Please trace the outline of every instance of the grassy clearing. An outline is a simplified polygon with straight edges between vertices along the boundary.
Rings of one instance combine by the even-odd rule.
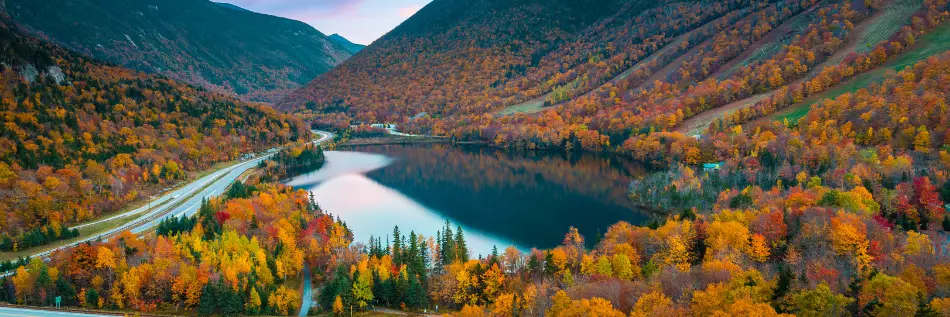
[[[806,115],[813,104],[825,99],[833,99],[843,94],[853,92],[865,87],[881,79],[887,70],[897,71],[933,56],[950,50],[950,23],[944,23],[918,40],[914,47],[889,61],[883,66],[857,76],[846,82],[825,91],[785,110],[775,114],[772,118],[777,121],[789,120],[789,122],[794,122]]]
[[[862,53],[870,52],[878,43],[887,39],[905,25],[909,25],[913,13],[918,10],[923,2],[923,0],[895,0],[884,8],[879,18],[875,20],[873,24],[868,27],[865,32],[859,36],[855,52]]]
[[[504,108],[496,114],[502,116],[512,115],[518,113],[527,113],[527,114],[539,112],[544,109],[544,102],[548,95],[544,95],[544,96],[533,99],[520,104],[514,105]]]

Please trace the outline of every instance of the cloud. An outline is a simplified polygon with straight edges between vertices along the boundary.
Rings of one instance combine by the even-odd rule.
[[[414,5],[413,5],[405,7],[399,8],[398,13],[400,17],[404,18],[408,18],[415,14],[417,12],[422,8],[422,6]]]

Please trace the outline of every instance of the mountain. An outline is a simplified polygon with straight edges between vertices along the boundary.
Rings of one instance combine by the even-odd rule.
[[[375,42],[358,55],[277,103],[282,109],[302,109],[309,103],[312,110],[349,108],[347,116],[353,117],[362,112],[373,112],[377,120],[399,121],[423,112],[433,117],[443,117],[455,114],[454,108],[466,108],[466,113],[480,114],[507,103],[538,96],[564,80],[577,75],[575,67],[586,67],[589,60],[603,61],[613,67],[631,62],[643,48],[633,46],[645,42],[654,46],[738,8],[750,1],[701,1],[711,3],[695,9],[692,3],[668,1],[525,0],[505,1],[478,1],[436,0],[426,6],[402,24]]]
[[[251,11],[239,6],[233,4],[220,2],[212,2],[214,3],[225,8],[227,8],[239,11]]]
[[[22,250],[58,239],[71,238],[73,233],[62,228],[120,210],[129,204],[154,194],[218,163],[236,160],[246,153],[261,151],[306,137],[310,133],[300,121],[262,104],[245,102],[163,77],[101,62],[34,38],[28,37],[4,17],[0,16],[0,124],[0,183],[0,209],[5,212],[0,224],[0,253],[17,248]]]
[[[890,58],[908,58],[916,62],[949,49],[944,42],[946,1],[920,0],[777,0],[615,1],[561,0],[471,1],[435,0],[394,30],[364,49],[361,53],[278,102],[278,108],[300,112],[326,129],[368,122],[397,123],[404,131],[492,143],[508,147],[613,150],[619,145],[640,140],[656,131],[672,131],[699,138],[711,128],[713,133],[784,108],[797,109],[800,119],[811,99],[853,77],[875,70]],[[861,80],[865,86],[871,81],[865,75]],[[934,40],[916,41],[923,36]]]
[[[559,46],[578,40],[581,33],[596,22],[609,17],[619,10],[631,15],[655,5],[652,1],[635,1],[557,0],[475,1],[440,0],[432,2],[399,26],[375,42],[363,52],[280,102],[279,107],[301,109],[309,100],[325,108],[340,102],[353,107],[352,112],[361,112],[363,108],[383,111],[376,116],[381,120],[394,114],[388,112],[400,109],[399,117],[424,112],[434,115],[444,115],[443,104],[461,102],[468,95],[481,94],[486,88],[493,89],[511,79],[526,78],[542,63],[557,63],[552,59],[541,59]]]
[[[243,10],[237,10],[204,0],[51,0],[47,1],[7,0],[4,9],[17,23],[37,36],[81,53],[138,70],[159,74],[196,84],[211,90],[236,94],[250,100],[267,101],[273,100],[332,68],[352,55],[348,50],[305,23]]]
[[[361,50],[366,47],[365,45],[357,44],[351,42],[338,34],[333,34],[327,37],[345,48],[354,54],[358,53]]]

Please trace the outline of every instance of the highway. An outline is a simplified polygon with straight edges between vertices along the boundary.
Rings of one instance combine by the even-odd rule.
[[[198,210],[203,199],[215,197],[223,193],[244,172],[257,166],[260,162],[273,156],[278,150],[271,148],[266,154],[219,170],[154,199],[149,210],[149,205],[103,219],[73,227],[80,228],[103,222],[137,214],[141,215],[126,223],[95,236],[90,236],[62,247],[33,254],[29,257],[46,258],[52,252],[63,249],[70,248],[83,243],[99,240],[106,240],[111,236],[126,230],[136,234],[141,234],[151,229],[163,220],[173,216],[177,217],[194,215]],[[320,144],[332,139],[334,135],[330,132],[320,131],[311,131],[321,137],[313,141],[314,144]],[[0,274],[0,277],[12,275],[13,271]]]
[[[4,307],[0,306],[0,317],[79,317],[102,316],[113,317],[117,315],[102,315],[65,311],[42,310],[8,307]]]

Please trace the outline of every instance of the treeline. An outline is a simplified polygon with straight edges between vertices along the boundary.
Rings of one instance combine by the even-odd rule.
[[[13,237],[7,236],[0,237],[0,251],[10,252],[11,251],[23,250],[38,246],[44,245],[55,241],[71,239],[79,236],[79,230],[74,228],[57,228],[51,225],[48,225],[43,227],[34,229]]]

